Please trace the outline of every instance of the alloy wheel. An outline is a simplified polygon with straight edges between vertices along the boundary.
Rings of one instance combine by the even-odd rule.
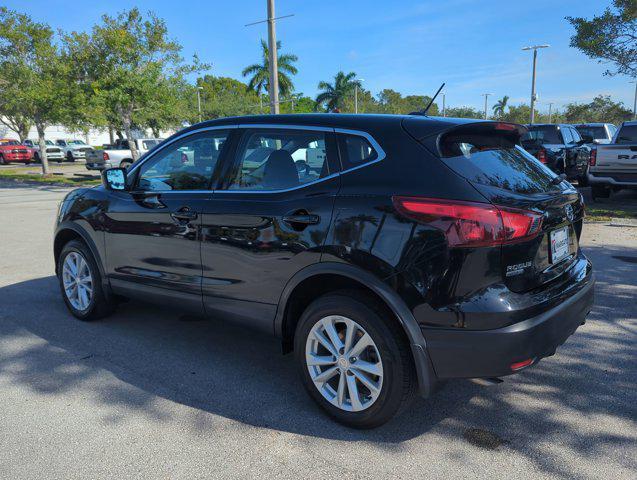
[[[380,353],[372,338],[361,325],[351,319],[337,315],[330,315],[319,320],[312,328],[306,340],[305,358],[310,377],[323,398],[341,410],[355,412],[366,410],[377,400],[381,392],[383,383],[383,368]]]
[[[69,302],[76,310],[83,311],[89,307],[93,294],[93,279],[87,262],[83,256],[78,252],[72,251],[65,258],[62,273],[62,279],[65,294]]]

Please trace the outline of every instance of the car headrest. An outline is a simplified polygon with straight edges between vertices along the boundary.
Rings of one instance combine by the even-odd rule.
[[[264,168],[263,184],[266,189],[283,189],[298,186],[299,182],[298,172],[293,159],[290,153],[284,150],[276,150],[270,154],[268,159]]]

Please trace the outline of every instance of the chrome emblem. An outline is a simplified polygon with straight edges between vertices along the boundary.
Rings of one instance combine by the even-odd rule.
[[[565,213],[567,218],[569,221],[573,221],[574,217],[574,213],[573,208],[570,204],[565,206]]]

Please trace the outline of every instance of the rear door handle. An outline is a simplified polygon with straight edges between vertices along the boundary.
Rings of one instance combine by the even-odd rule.
[[[320,218],[318,215],[310,214],[293,214],[289,215],[286,215],[282,218],[284,222],[293,225],[314,225],[320,223]]]
[[[178,210],[170,214],[172,218],[178,221],[190,221],[195,219],[199,216],[196,211],[192,211],[189,207],[183,207]]]

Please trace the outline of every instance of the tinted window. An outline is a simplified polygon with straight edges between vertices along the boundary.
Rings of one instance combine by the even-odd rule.
[[[564,144],[570,144],[574,142],[571,131],[568,127],[563,127],[565,128],[561,128],[561,132],[563,139]]]
[[[529,131],[523,135],[521,142],[530,141],[534,143],[547,144],[563,144],[562,139],[556,126],[528,126]]]
[[[582,139],[579,133],[575,128],[571,127],[569,127],[569,131],[572,137],[572,141],[576,143],[581,141]]]
[[[595,139],[607,139],[605,128],[601,126],[578,126],[576,128],[580,135],[587,135]]]
[[[511,135],[496,133],[478,133],[465,132],[448,134],[442,137],[440,144],[441,153],[445,163],[462,176],[473,182],[496,187],[520,193],[538,193],[555,189],[551,182],[556,175],[515,143],[516,137]]]
[[[637,143],[637,125],[625,125],[620,127],[616,141],[616,143],[621,144],[628,144]]]
[[[227,188],[233,190],[277,190],[297,187],[319,179],[328,175],[326,132],[298,130],[273,129],[271,130],[246,130],[237,149],[236,161]]]
[[[341,134],[341,140],[342,150],[344,150],[344,154],[342,160],[344,170],[362,165],[373,161],[379,158],[378,152],[373,147],[365,137],[355,135]]]
[[[163,149],[141,165],[138,180],[138,188],[142,190],[162,191],[177,190],[200,190],[209,188],[213,172],[219,158],[228,135],[228,131],[212,131],[191,136],[174,143]]]

